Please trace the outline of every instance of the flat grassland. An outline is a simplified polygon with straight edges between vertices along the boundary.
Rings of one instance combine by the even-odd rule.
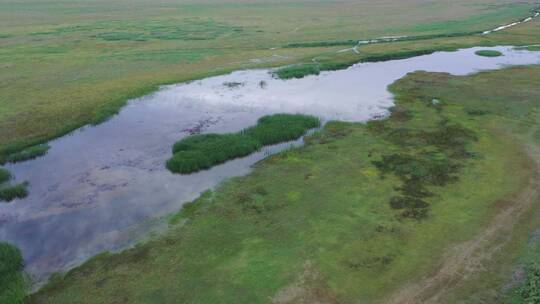
[[[117,111],[128,99],[156,89],[159,84],[178,82],[247,67],[274,66],[308,60],[317,55],[326,54],[335,55],[337,47],[324,47],[273,49],[288,44],[305,42],[367,39],[381,36],[438,34],[484,30],[528,16],[536,2],[532,1],[490,0],[458,0],[449,2],[417,0],[351,1],[301,1],[297,0],[249,1],[236,0],[226,1],[171,1],[128,0],[114,1],[7,0],[0,3],[0,161],[10,153],[60,135],[88,123],[101,121]],[[376,53],[419,48],[423,42],[410,42],[374,49]],[[480,37],[445,42],[435,41],[423,44],[452,46],[479,43]],[[340,59],[357,62],[364,55],[349,55]]]
[[[519,257],[528,256],[526,243],[540,218],[538,194],[540,131],[539,101],[540,66],[514,68],[459,77],[441,73],[416,72],[395,83],[390,89],[396,94],[396,105],[390,118],[365,124],[331,122],[321,131],[309,137],[305,146],[270,157],[258,165],[250,176],[232,179],[214,191],[206,193],[170,218],[171,228],[165,235],[118,254],[101,254],[63,276],[58,276],[46,287],[29,299],[29,303],[375,303],[379,301],[394,303],[456,303],[463,300],[488,303],[506,302],[523,281],[511,281]]]
[[[171,228],[165,235],[118,254],[103,253],[65,275],[55,276],[48,286],[29,298],[28,303],[286,303],[431,302],[435,303],[527,301],[524,291],[540,279],[540,267],[526,268],[527,279],[511,280],[520,263],[536,264],[540,246],[528,238],[540,219],[538,194],[540,67],[521,67],[463,77],[419,72],[409,75],[392,86],[397,102],[390,119],[362,124],[333,122],[306,140],[306,145],[271,157],[258,165],[252,175],[230,180],[214,191],[206,193],[170,218]],[[488,0],[447,2],[418,0],[350,1],[169,1],[6,1],[0,2],[0,163],[22,149],[60,135],[87,123],[99,122],[113,114],[129,99],[156,89],[159,84],[184,81],[238,69],[317,61],[332,68],[364,60],[392,58],[477,45],[540,45],[540,20],[487,36],[469,35],[438,37],[438,35],[481,31],[527,17],[535,1]],[[401,35],[428,36],[432,38],[362,46],[359,55],[351,51],[337,53],[352,40]]]

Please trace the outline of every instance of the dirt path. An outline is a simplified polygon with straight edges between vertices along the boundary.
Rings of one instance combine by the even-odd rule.
[[[511,239],[511,232],[521,216],[536,202],[540,192],[540,147],[526,147],[526,152],[536,165],[535,173],[519,196],[509,203],[507,208],[495,217],[486,228],[472,239],[458,245],[451,249],[445,257],[436,273],[429,277],[417,282],[407,285],[390,297],[386,303],[392,304],[441,303],[442,299],[454,289],[461,281],[465,280],[475,273],[484,270],[484,264]]]

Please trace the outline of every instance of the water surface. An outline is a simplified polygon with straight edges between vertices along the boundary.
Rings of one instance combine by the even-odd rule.
[[[411,71],[421,70],[450,73],[460,75],[511,65],[540,64],[540,53],[503,47],[465,49],[454,52],[443,52],[402,60],[357,64],[347,69],[286,81],[272,78],[268,70],[247,70],[187,83],[162,87],[158,92],[130,101],[117,116],[97,126],[88,126],[51,142],[49,153],[42,158],[6,166],[21,181],[30,181],[30,194],[27,198],[7,204],[0,204],[0,239],[14,243],[22,249],[28,271],[39,279],[55,271],[67,269],[104,250],[116,250],[134,243],[156,219],[179,209],[185,202],[193,200],[203,191],[213,187],[226,178],[248,173],[252,164],[269,154],[288,146],[288,144],[269,147],[248,157],[234,160],[205,171],[189,175],[173,175],[165,169],[164,163],[171,155],[171,147],[174,142],[192,133],[205,132],[233,132],[252,125],[263,115],[282,112],[313,114],[325,120],[365,121],[386,115],[393,102],[387,86]],[[481,57],[474,54],[478,49],[494,49],[503,52],[503,57]]]

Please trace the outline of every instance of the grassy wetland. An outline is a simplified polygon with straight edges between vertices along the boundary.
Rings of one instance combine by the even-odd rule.
[[[530,241],[539,217],[537,184],[538,114],[538,67],[520,67],[468,76],[452,76],[441,73],[415,72],[390,87],[397,99],[390,118],[365,124],[330,122],[323,129],[308,137],[305,146],[269,157],[248,176],[230,180],[214,191],[208,191],[171,218],[169,231],[164,235],[118,254],[102,254],[62,276],[57,276],[44,288],[29,298],[28,303],[108,303],[115,302],[146,303],[167,303],[173,301],[197,303],[302,303],[306,302],[341,303],[412,300],[418,302],[436,299],[439,303],[478,300],[503,303],[510,298],[526,301],[535,279],[534,241]],[[513,272],[527,265],[525,280],[513,280]],[[455,271],[443,272],[440,267],[448,262]],[[480,263],[480,268],[468,267],[469,263]],[[510,212],[511,217],[500,216]]]
[[[272,66],[301,62],[317,56],[335,52],[344,46],[329,46],[323,43],[315,46],[279,49],[272,49],[286,44],[368,39],[390,35],[427,35],[484,30],[528,16],[534,1],[517,2],[505,0],[454,1],[450,4],[435,2],[427,4],[418,0],[374,2],[370,1],[318,2],[307,5],[300,1],[243,3],[239,2],[219,2],[166,1],[156,6],[154,2],[141,0],[133,3],[102,1],[74,1],[67,3],[51,0],[38,2],[15,0],[0,3],[1,85],[0,98],[0,153],[2,157],[66,133],[85,124],[102,121],[117,111],[128,99],[156,89],[159,84],[179,82],[247,67]],[[400,45],[399,50],[416,49],[421,40]],[[459,45],[469,45],[484,40],[478,37],[461,40]],[[369,53],[347,55],[346,61],[358,61]],[[456,46],[455,42],[449,41],[445,46]],[[388,53],[397,52],[388,47]]]
[[[24,274],[20,250],[0,241],[0,303],[382,303],[536,303],[540,278],[538,231],[540,215],[538,188],[540,138],[539,97],[540,68],[532,65],[464,76],[422,72],[414,72],[390,86],[397,100],[389,118],[364,124],[333,121],[305,139],[306,145],[274,155],[257,164],[251,175],[228,180],[170,216],[168,231],[121,253],[103,253],[64,274],[57,274],[38,292],[27,296],[28,279]],[[0,164],[15,163],[45,155],[50,147],[43,143],[87,124],[101,123],[115,113],[130,99],[158,89],[158,85],[192,80],[246,68],[285,66],[274,71],[277,78],[290,79],[348,67],[355,63],[391,60],[472,46],[515,45],[538,51],[540,24],[539,19],[485,36],[481,32],[530,16],[537,3],[530,1],[489,0],[440,2],[407,1],[303,1],[250,2],[134,1],[37,1],[15,0],[0,3]],[[320,123],[315,118],[300,119],[297,125],[277,115],[237,134],[191,136],[175,144],[168,168],[175,172],[188,174],[234,158],[247,155],[263,146],[297,138]],[[28,195],[27,182],[14,183],[10,172],[0,167],[0,201],[10,201]],[[390,36],[408,36],[400,40],[356,46],[357,41]]]

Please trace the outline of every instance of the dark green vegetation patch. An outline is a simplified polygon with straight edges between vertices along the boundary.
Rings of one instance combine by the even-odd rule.
[[[537,89],[540,67],[526,67],[459,77],[441,73],[413,72],[390,88],[396,95],[396,105],[388,119],[367,124],[338,122],[330,122],[307,138],[304,146],[271,156],[256,166],[250,175],[228,180],[215,190],[206,192],[171,218],[171,230],[147,243],[117,254],[102,254],[54,281],[29,299],[28,303],[50,304],[97,303],[144,303],[152,300],[167,303],[277,303],[292,291],[302,289],[307,298],[326,303],[370,303],[387,302],[388,297],[412,281],[437,273],[448,254],[460,262],[451,249],[477,238],[495,218],[499,227],[522,227],[539,223],[521,218],[510,225],[497,217],[517,202],[505,200],[522,191],[536,171],[523,145],[538,144],[532,138],[537,128],[538,113],[533,110],[540,94]],[[523,234],[491,233],[492,238],[482,238],[482,249],[492,243],[501,257],[494,263],[486,263],[480,272],[464,277],[460,271],[448,279],[453,282],[465,281],[473,294],[455,293],[456,299],[435,301],[439,303],[493,303],[509,275],[506,271],[501,282],[497,270],[503,265],[513,265]],[[470,115],[465,109],[490,109],[489,115]],[[540,207],[533,203],[527,214],[536,214]],[[500,243],[504,236],[511,236],[511,244]]]
[[[11,178],[12,177],[10,172],[7,170],[3,168],[0,168],[0,185],[9,181]]]
[[[504,55],[500,52],[495,50],[480,50],[475,52],[476,55],[484,57],[498,57]]]
[[[473,132],[458,125],[449,125],[447,119],[443,117],[435,130],[429,131],[400,128],[390,129],[382,128],[382,132],[376,125],[378,121],[370,125],[375,131],[394,143],[409,148],[417,146],[417,152],[413,153],[402,152],[387,154],[383,154],[381,161],[373,161],[374,165],[384,174],[392,173],[399,177],[403,184],[394,189],[400,193],[389,200],[391,208],[401,210],[401,216],[407,218],[422,219],[428,215],[429,205],[424,199],[434,195],[429,189],[430,186],[444,186],[449,183],[457,181],[459,169],[464,160],[475,155],[467,150],[467,145],[476,138]]]
[[[23,261],[21,253],[19,249],[8,243],[4,242],[0,242],[0,303],[7,304],[18,304],[23,303],[23,299],[26,291],[26,283],[22,272],[23,268]]]
[[[14,199],[18,199],[25,198],[28,194],[28,189],[27,191],[28,183],[24,182],[16,185],[10,185],[0,186],[0,201],[10,202],[14,200]]]
[[[9,181],[12,179],[12,174],[7,170],[3,168],[0,168],[0,201],[9,202],[15,199],[20,198],[25,198],[28,194],[27,187],[29,183],[25,182],[15,185],[10,185]]]
[[[320,120],[313,116],[297,114],[274,114],[276,115],[265,116],[259,119],[256,125],[242,131],[242,133],[256,140],[262,144],[260,145],[270,145],[288,141],[294,140],[302,136],[307,130],[315,128],[320,125]]]
[[[261,147],[259,142],[248,136],[241,134],[205,134],[191,136],[176,143],[173,148],[173,157],[167,161],[167,168],[173,172],[185,174],[194,172],[210,168],[215,165],[231,159],[248,155],[259,149]]]
[[[323,71],[332,71],[339,70],[347,68],[356,62],[346,62],[342,63],[338,62],[335,63],[331,62],[319,63],[299,64],[283,67],[278,69],[273,72],[274,77],[282,79],[302,78],[309,75],[319,75]]]
[[[166,165],[169,170],[175,173],[187,174],[210,168],[231,159],[246,156],[256,151],[265,145],[275,144],[296,139],[302,136],[307,130],[318,127],[320,123],[319,119],[312,116],[296,114],[276,114],[269,116],[265,116],[259,119],[257,125],[246,129],[238,133],[232,134],[206,134],[190,136],[175,143],[173,147],[173,157],[167,161]]]
[[[41,144],[39,145],[33,146],[25,149],[21,151],[8,155],[5,160],[7,162],[15,163],[37,158],[46,154],[49,150],[50,146],[46,144]]]

